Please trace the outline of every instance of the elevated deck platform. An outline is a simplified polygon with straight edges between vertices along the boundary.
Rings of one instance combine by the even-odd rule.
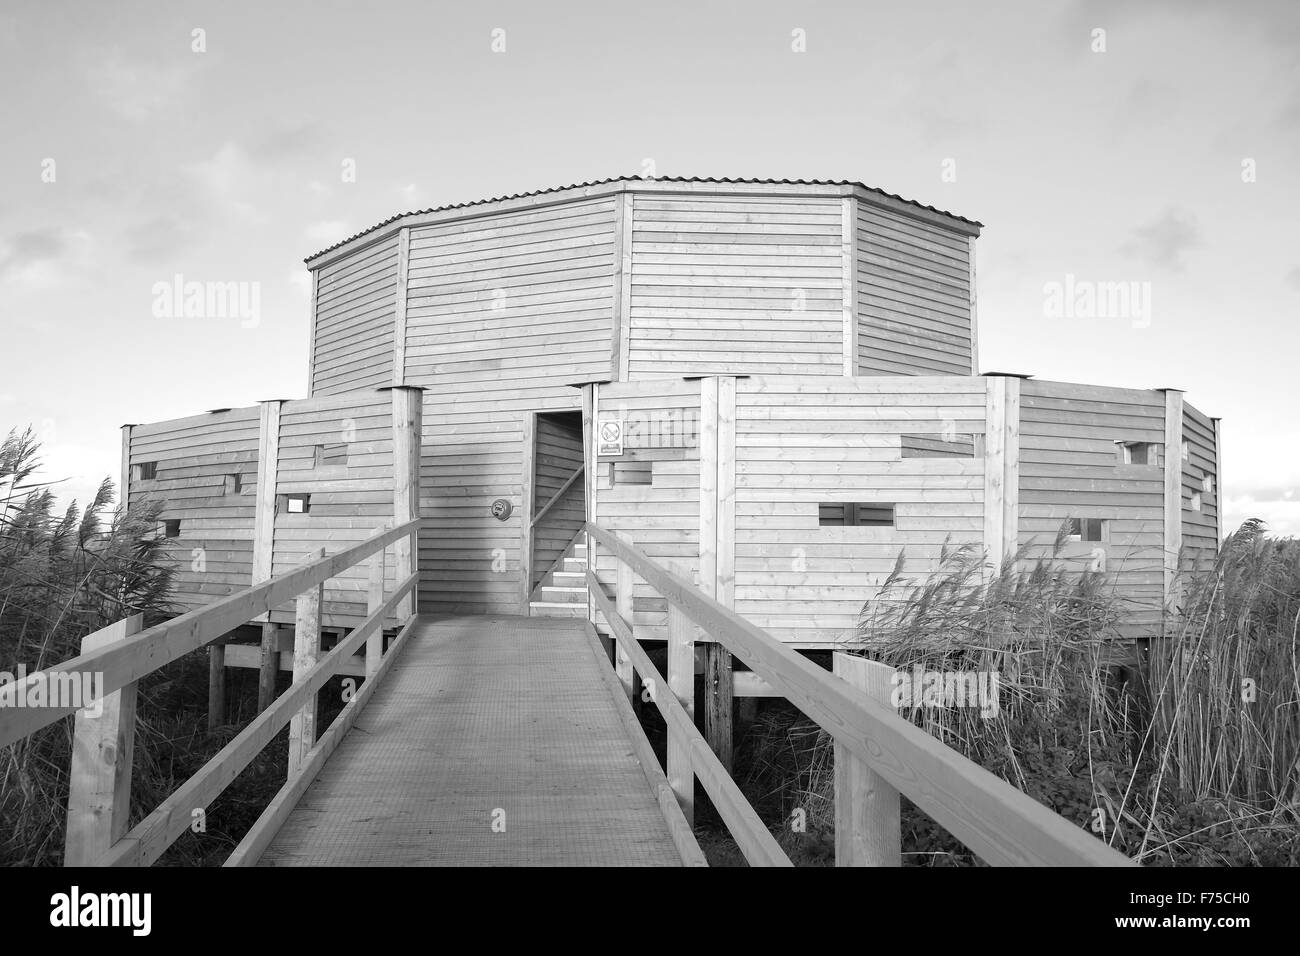
[[[659,768],[644,768],[616,687],[601,670],[600,649],[582,620],[511,617],[422,618],[409,642],[353,728],[304,795],[259,861],[260,865],[632,865],[678,866],[683,864],[653,784]]]

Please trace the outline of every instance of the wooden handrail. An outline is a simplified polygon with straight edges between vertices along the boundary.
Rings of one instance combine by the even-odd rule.
[[[709,746],[682,705],[633,635],[632,629],[619,615],[593,572],[588,568],[587,583],[598,609],[605,617],[612,632],[651,692],[651,698],[661,712],[669,731],[685,743],[693,769],[736,841],[747,862],[757,866],[793,866],[791,862]]]
[[[827,672],[705,594],[612,533],[589,521],[585,527],[597,542],[630,567],[672,605],[751,668],[889,784],[911,800],[981,858],[992,865],[1063,865],[1132,866],[1131,860],[835,676]]]
[[[400,584],[381,606],[375,610],[346,638],[340,642],[224,747],[192,777],[110,848],[96,865],[121,866],[147,866],[159,858],[174,841],[190,827],[193,809],[207,807],[267,745],[292,718],[363,644],[371,633],[381,628],[387,617],[418,584],[418,570]]]
[[[530,523],[530,527],[535,527],[560,498],[585,471],[585,463],[579,466],[554,495],[550,498],[546,504],[532,519]]]
[[[363,542],[142,631],[136,635],[51,666],[27,677],[25,683],[50,680],[53,674],[103,674],[102,693],[109,694],[224,635],[239,626],[335,576],[380,549],[417,531],[420,519],[415,519],[379,532]],[[0,748],[73,713],[77,708],[0,706]],[[23,685],[15,682],[0,689],[0,695],[18,693]]]

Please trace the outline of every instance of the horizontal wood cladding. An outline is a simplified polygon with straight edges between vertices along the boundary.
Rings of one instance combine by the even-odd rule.
[[[314,338],[312,344],[312,391],[314,396],[329,395],[392,384],[398,260],[398,237],[390,237],[358,250],[353,254],[321,269],[317,275]]]
[[[520,612],[521,577],[520,540],[524,416],[536,411],[578,410],[582,394],[571,383],[609,378],[612,350],[615,197],[610,197],[412,228],[410,233],[405,382],[423,387],[421,606],[423,611],[467,613]],[[514,511],[505,522],[491,516],[491,503],[499,497],[511,502]]]
[[[166,552],[174,563],[173,601],[181,611],[189,611],[248,587],[251,581],[254,515],[257,485],[259,410],[255,407],[199,415],[177,420],[133,426],[128,456],[133,474],[143,466],[156,477],[149,479],[132,478],[127,494],[132,505],[147,499],[163,502],[162,521],[179,521],[179,535],[165,540]],[[238,476],[239,490],[234,492],[233,476]]]
[[[628,319],[628,377],[673,377],[682,375],[779,373],[806,375],[840,375],[843,371],[843,287],[841,245],[841,201],[837,198],[807,197],[635,194],[633,204],[630,313]]]
[[[626,533],[647,555],[691,577],[699,574],[700,494],[700,440],[701,382],[665,380],[617,383],[600,387],[596,412],[597,428],[602,421],[623,420],[626,436],[623,458],[597,457],[595,485],[597,523],[608,530]],[[637,578],[633,605],[635,625],[639,639],[666,640],[667,604],[659,594]],[[650,484],[622,482],[611,476],[611,463],[617,460],[650,466]],[[615,558],[597,547],[595,570],[608,595],[615,592]]]
[[[1121,389],[1028,380],[1021,383],[1019,538],[1030,559],[1046,555],[1066,518],[1098,518],[1106,522],[1106,541],[1068,543],[1062,556],[1065,567],[1075,572],[1096,564],[1099,551],[1124,603],[1130,626],[1125,629],[1135,635],[1159,621],[1163,596],[1164,514],[1164,395],[1157,391]],[[1123,464],[1119,442],[1153,443],[1156,453],[1147,464]]]
[[[918,582],[932,572],[944,543],[981,545],[983,530],[984,464],[982,458],[904,458],[904,437],[984,436],[986,392],[983,378],[863,378],[817,379],[769,376],[737,380],[735,422],[735,611],[788,643],[825,646],[855,637],[859,616],[905,550],[905,572]],[[819,525],[819,505],[844,502],[893,504],[895,527],[835,527]]]
[[[968,236],[863,202],[857,203],[858,365],[859,375],[971,375],[971,335],[970,252]]]
[[[1216,474],[1217,453],[1213,420],[1188,404],[1184,402],[1183,437],[1188,453],[1182,464],[1182,506],[1183,566],[1203,567],[1213,561],[1219,546],[1218,518],[1219,496]],[[1193,507],[1194,502],[1199,504],[1199,510]]]
[[[288,513],[281,500],[275,513],[272,558],[273,575],[283,574],[319,555],[320,548],[331,554],[371,537],[381,525],[393,519],[393,456],[392,401],[389,392],[370,391],[331,398],[284,403],[281,408],[276,489],[277,495],[309,494],[309,514]],[[322,614],[326,623],[353,624],[366,616],[368,563],[362,563],[327,581]],[[274,610],[272,620],[285,623],[293,622],[293,603]],[[395,562],[390,558],[386,565],[388,588],[395,586]],[[329,463],[323,463],[317,449],[327,449]]]

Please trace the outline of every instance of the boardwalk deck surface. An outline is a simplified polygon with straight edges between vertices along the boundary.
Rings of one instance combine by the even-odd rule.
[[[264,865],[682,865],[667,825],[632,746],[581,620],[539,618],[477,617],[419,620],[407,644],[353,728],[304,795],[259,861]]]

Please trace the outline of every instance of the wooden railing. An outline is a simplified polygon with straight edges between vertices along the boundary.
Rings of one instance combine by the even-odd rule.
[[[102,675],[103,709],[97,717],[77,713],[70,783],[66,865],[150,865],[165,852],[285,726],[290,723],[289,780],[231,858],[235,864],[254,861],[297,798],[354,721],[408,636],[414,619],[418,569],[384,595],[386,548],[395,544],[401,570],[404,554],[418,554],[418,518],[381,530],[367,540],[141,632],[139,615],[84,638],[82,655],[27,677],[25,682],[48,682],[60,675]],[[293,685],[140,823],[127,832],[136,681],[291,599],[297,601]],[[323,657],[319,656],[321,607],[325,581],[368,558],[371,562],[367,618]],[[366,646],[366,680],[320,740],[316,740],[316,694],[364,642]],[[76,707],[7,707],[0,708],[0,747],[11,743],[74,712]],[[383,622],[405,602],[410,614],[385,654],[382,648]]]
[[[950,748],[841,677],[828,672],[697,589],[687,579],[652,560],[627,539],[589,522],[585,527],[592,540],[617,559],[616,603],[609,601],[592,566],[587,575],[594,606],[603,615],[616,641],[615,666],[625,691],[632,693],[632,668],[636,669],[669,728],[667,778],[689,817],[697,777],[751,865],[791,865],[789,860],[698,730],[688,709],[694,698],[694,625],[745,663],[833,738],[840,761],[837,783],[855,781],[852,813],[837,812],[837,821],[858,831],[837,836],[837,844],[878,844],[882,817],[897,829],[897,793],[907,797],[987,863],[994,865],[1117,866],[1136,865],[1117,851]],[[632,574],[639,576],[668,602],[668,673],[666,682],[635,639],[632,624]]]

